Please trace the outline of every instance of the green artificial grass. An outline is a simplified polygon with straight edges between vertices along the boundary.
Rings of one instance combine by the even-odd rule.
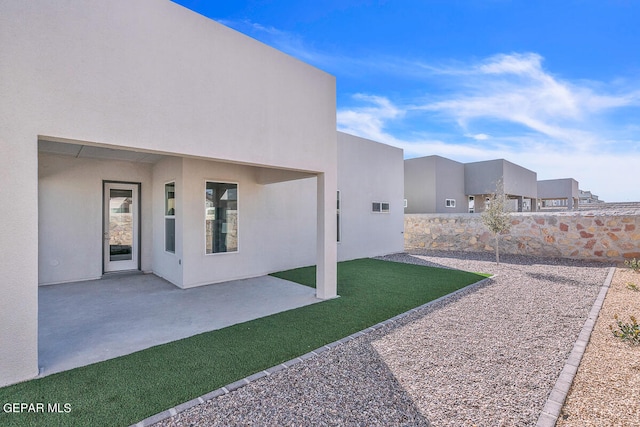
[[[479,274],[370,259],[361,259],[338,264],[338,298],[284,312],[148,349],[125,356],[0,389],[0,426],[91,426],[126,426],[250,375],[296,357],[483,279]],[[306,267],[272,274],[277,277],[315,287],[315,267]],[[61,413],[8,412],[10,403],[29,403],[60,404]],[[70,404],[70,412],[64,412],[65,404]]]

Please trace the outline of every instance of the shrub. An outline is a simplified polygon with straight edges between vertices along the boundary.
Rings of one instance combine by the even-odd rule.
[[[633,270],[634,272],[639,273],[640,273],[640,260],[634,258],[631,260],[625,260],[625,265]]]
[[[634,316],[630,316],[631,323],[625,323],[618,319],[617,313],[614,317],[616,321],[617,325],[617,330],[610,324],[610,328],[614,336],[633,345],[640,345],[640,326]]]
[[[628,284],[627,282],[627,288],[633,291],[640,291],[640,287],[634,283],[633,282],[629,282]]]

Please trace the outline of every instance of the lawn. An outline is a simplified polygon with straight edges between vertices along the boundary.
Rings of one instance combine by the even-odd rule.
[[[369,259],[338,263],[338,298],[269,316],[152,348],[125,356],[0,389],[0,426],[56,425],[69,426],[121,426],[128,425],[250,375],[296,357],[483,279],[479,274]],[[60,404],[61,413],[7,413],[7,403],[29,403]],[[306,267],[273,274],[278,277],[315,287],[315,267]],[[65,404],[69,404],[70,411],[65,412]]]

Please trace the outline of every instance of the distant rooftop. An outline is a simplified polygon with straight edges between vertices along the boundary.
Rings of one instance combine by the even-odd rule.
[[[588,211],[592,210],[596,211],[605,210],[616,210],[625,211],[629,210],[640,211],[640,202],[603,202],[603,203],[579,205],[579,211]]]

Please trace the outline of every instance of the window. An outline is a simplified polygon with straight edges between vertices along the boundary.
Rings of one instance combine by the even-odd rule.
[[[372,212],[377,213],[389,213],[389,203],[387,202],[372,202]]]
[[[408,203],[407,199],[404,199],[403,203],[403,207],[406,208],[408,207]]]
[[[230,252],[234,252],[238,250],[238,185],[234,183],[206,182],[205,197],[205,242],[206,254]]]
[[[165,250],[168,252],[175,253],[175,182],[165,183],[165,210],[164,214],[165,218]]]
[[[445,205],[446,207],[455,208],[456,204],[456,203],[455,199],[446,199],[445,201]]]

